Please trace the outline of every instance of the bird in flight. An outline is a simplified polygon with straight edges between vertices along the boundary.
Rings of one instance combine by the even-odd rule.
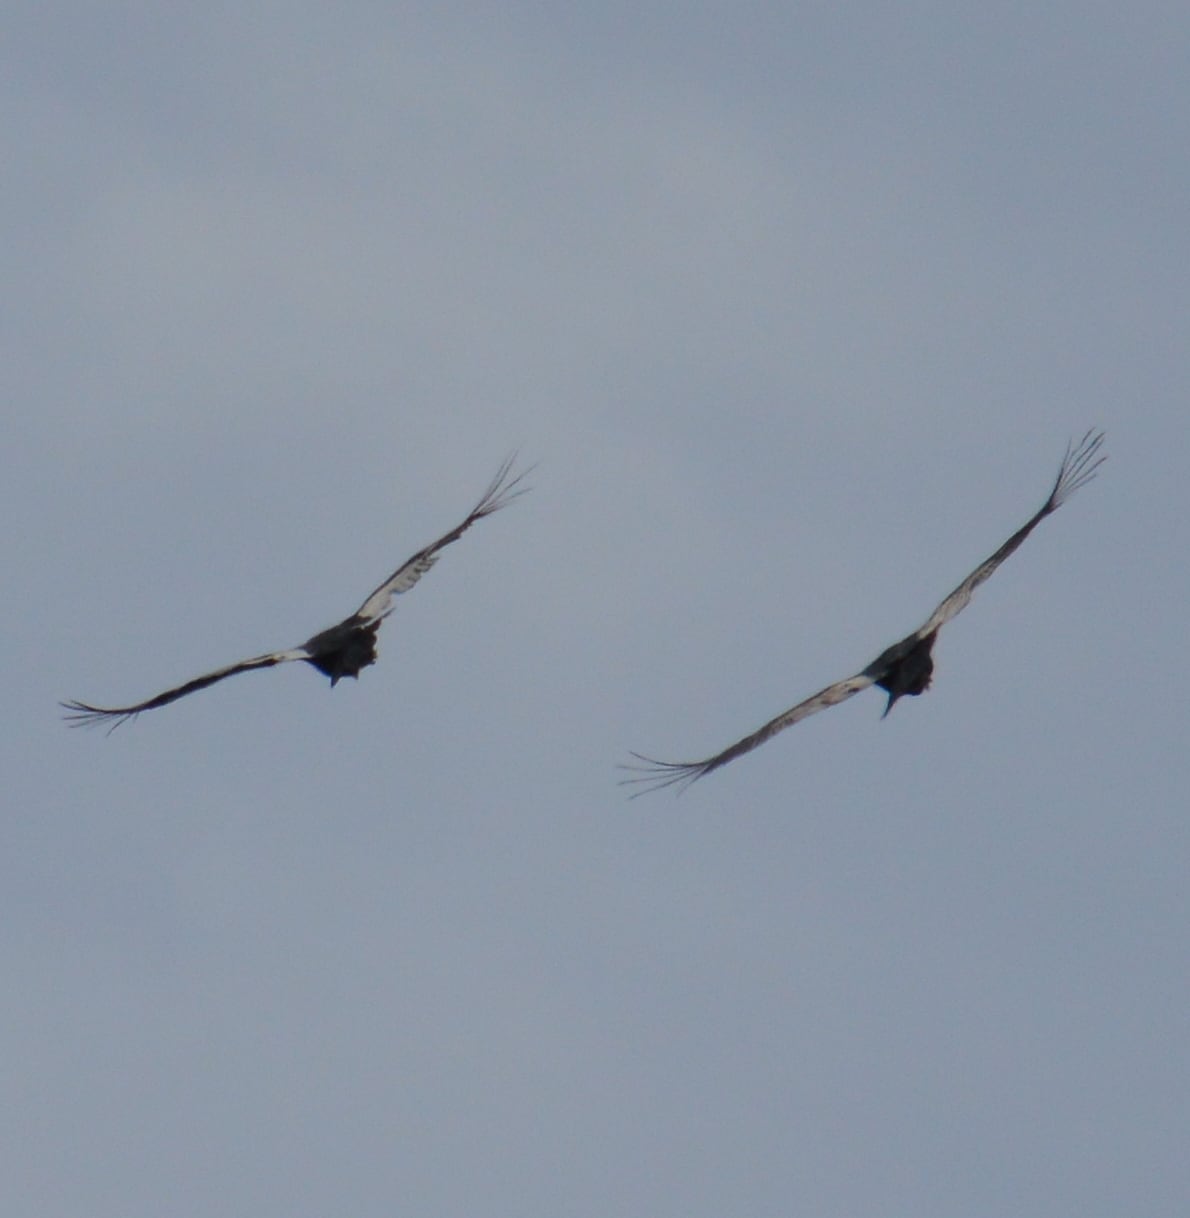
[[[394,597],[411,589],[436,561],[441,550],[461,537],[476,522],[504,508],[528,489],[520,484],[529,470],[513,476],[513,456],[504,461],[478,503],[458,526],[412,556],[369,595],[355,612],[335,625],[314,635],[299,647],[256,656],[210,672],[134,705],[122,707],[101,707],[78,701],[61,702],[71,726],[110,723],[110,731],[147,710],[158,708],[239,673],[266,668],[290,661],[306,661],[330,678],[332,687],[346,675],[358,679],[359,672],[376,661],[376,638],[380,624],[395,609]]]
[[[1104,433],[1091,430],[1076,443],[1069,444],[1051,492],[1042,507],[991,556],[982,563],[940,603],[923,625],[884,651],[862,671],[829,686],[771,720],[760,729],[713,756],[696,762],[665,762],[634,753],[635,763],[621,767],[634,775],[621,780],[621,785],[638,786],[632,797],[671,786],[682,788],[759,746],[784,729],[828,707],[835,706],[872,685],[878,685],[888,696],[882,719],[902,695],[918,696],[929,687],[933,670],[932,649],[939,629],[966,607],[974,591],[1022,544],[1035,527],[1093,477],[1107,455],[1100,453]]]

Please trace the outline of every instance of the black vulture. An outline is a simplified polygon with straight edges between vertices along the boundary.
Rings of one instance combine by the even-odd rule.
[[[512,477],[513,459],[505,459],[478,503],[458,526],[412,556],[370,594],[355,612],[335,625],[314,635],[299,647],[264,654],[217,669],[139,703],[123,707],[101,707],[78,701],[61,702],[71,726],[109,722],[112,730],[144,711],[160,707],[236,674],[292,661],[305,661],[329,677],[332,687],[346,675],[358,679],[359,672],[376,661],[376,638],[380,624],[394,609],[394,597],[411,589],[434,564],[441,550],[461,537],[474,523],[500,510],[528,489],[520,485],[529,470]]]
[[[938,631],[967,605],[973,593],[1024,541],[1034,528],[1092,478],[1107,456],[1099,453],[1104,433],[1091,430],[1076,443],[1069,444],[1051,492],[1042,507],[991,556],[982,563],[941,602],[922,626],[891,646],[857,674],[829,686],[771,720],[760,729],[713,756],[697,762],[663,762],[633,752],[636,762],[622,767],[635,775],[621,780],[621,785],[640,785],[634,796],[673,785],[681,789],[717,768],[758,747],[780,731],[825,708],[838,704],[874,684],[888,693],[883,719],[902,695],[918,696],[929,687],[933,670],[932,650]]]

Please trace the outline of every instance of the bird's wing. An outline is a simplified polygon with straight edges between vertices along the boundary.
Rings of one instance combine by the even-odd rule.
[[[1024,541],[1041,520],[1058,509],[1068,498],[1095,476],[1097,469],[1106,459],[1106,454],[1099,453],[1105,433],[1089,430],[1078,443],[1069,444],[1056,480],[1047,500],[1035,515],[965,579],[942,601],[923,625],[902,643],[908,644],[923,639],[956,616],[969,602],[973,593]]]
[[[633,797],[673,785],[682,789],[710,772],[759,746],[782,730],[819,711],[841,703],[874,683],[875,677],[861,673],[833,684],[781,714],[756,731],[716,755],[701,761],[681,763],[660,761],[635,753],[631,755],[640,763],[620,767],[634,773],[633,777],[622,779],[620,785],[640,785]]]
[[[196,678],[136,705],[118,708],[104,708],[73,700],[60,703],[67,713],[64,717],[74,726],[88,726],[103,722],[109,723],[112,730],[144,711],[160,707],[238,673],[269,667],[285,662],[306,659],[310,653],[304,648],[274,652],[232,664]]]
[[[456,540],[477,521],[503,508],[528,489],[519,485],[530,470],[511,477],[515,455],[504,461],[478,503],[458,526],[412,556],[367,597],[353,617],[362,623],[378,621],[392,611],[394,596],[407,591],[432,567],[442,549]]]

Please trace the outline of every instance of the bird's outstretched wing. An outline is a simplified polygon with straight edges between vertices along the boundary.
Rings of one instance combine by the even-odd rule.
[[[1089,430],[1078,443],[1069,443],[1057,477],[1047,500],[1033,517],[1006,541],[1000,548],[973,571],[942,601],[923,625],[903,642],[917,641],[935,632],[959,613],[968,604],[975,589],[989,578],[1000,565],[1018,548],[1041,521],[1056,510],[1072,495],[1094,477],[1098,467],[1108,458],[1099,452],[1104,439],[1104,432]]]
[[[504,461],[478,503],[458,526],[412,556],[367,597],[353,617],[362,624],[378,621],[392,612],[394,597],[411,589],[435,562],[440,551],[459,538],[476,522],[502,509],[527,490],[521,483],[531,469],[511,477],[515,454]]]
[[[675,763],[659,761],[636,753],[631,753],[638,763],[619,767],[632,772],[634,776],[620,780],[620,785],[641,787],[632,794],[633,798],[648,792],[675,785],[681,789],[721,766],[754,749],[782,730],[819,711],[843,702],[858,692],[874,684],[875,678],[864,672],[833,684],[781,714],[756,731],[712,757],[696,762]]]
[[[108,723],[110,731],[134,718],[143,711],[158,708],[238,673],[275,666],[280,663],[309,658],[305,647],[270,653],[229,665],[194,679],[138,704],[117,708],[106,708],[72,700],[59,703],[68,713],[63,717],[74,727]]]

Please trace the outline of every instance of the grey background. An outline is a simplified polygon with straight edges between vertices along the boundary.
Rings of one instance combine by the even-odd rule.
[[[0,1206],[10,1215],[908,1215],[1184,1214],[1187,1201],[1187,633],[1188,33],[1183,4],[619,5],[11,5],[6,16],[3,224],[4,813],[0,821]],[[1099,478],[1037,532],[940,637],[936,688],[880,722],[876,693],[814,718],[689,790],[626,802],[614,766],[632,749],[680,759],[711,754],[914,628],[947,591],[1041,504],[1069,436],[1103,425],[1112,457]],[[305,665],[238,677],[105,736],[62,727],[55,700],[136,701],[209,668],[300,640],[348,612],[402,559],[459,520],[510,449],[537,463],[532,493],[455,544],[382,630],[380,664],[333,691]]]

